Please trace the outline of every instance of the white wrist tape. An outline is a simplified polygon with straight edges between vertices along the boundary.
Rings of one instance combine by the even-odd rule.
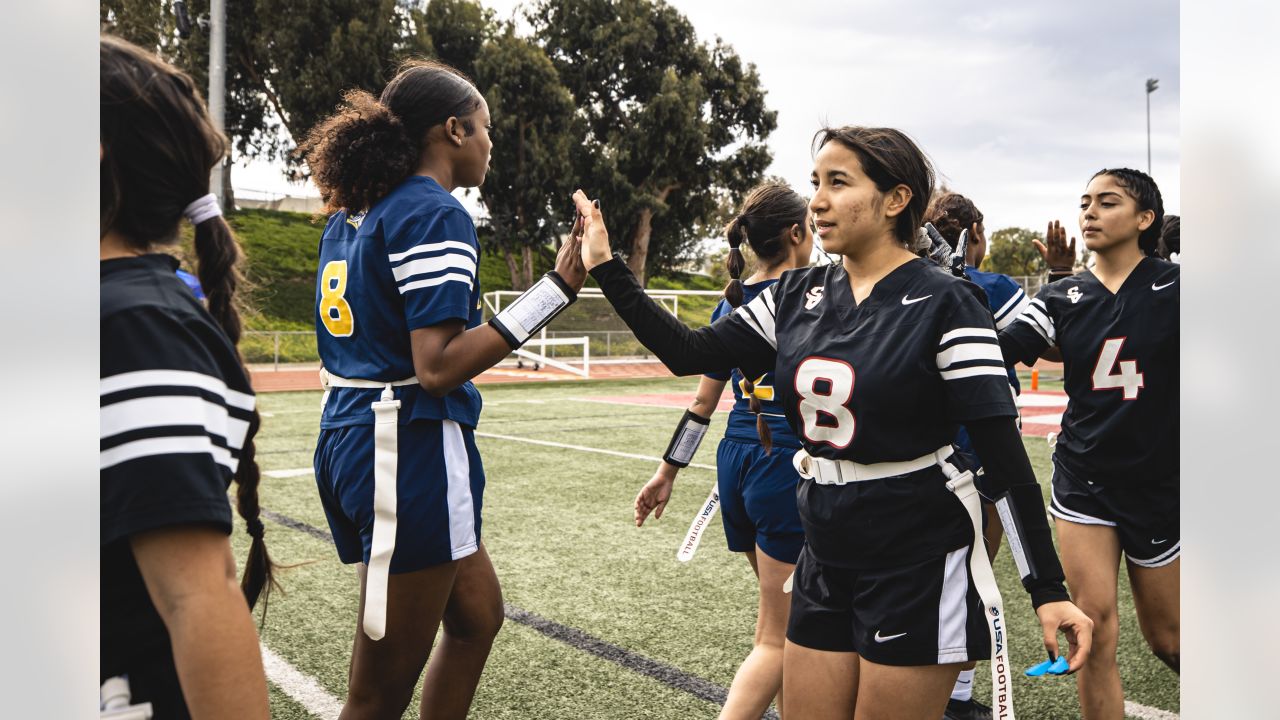
[[[664,455],[663,460],[677,467],[686,467],[692,460],[709,426],[710,421],[686,410],[679,423]]]
[[[489,322],[507,341],[513,350],[524,344],[530,336],[542,328],[576,299],[576,294],[555,271],[550,271],[530,288],[492,318]]]

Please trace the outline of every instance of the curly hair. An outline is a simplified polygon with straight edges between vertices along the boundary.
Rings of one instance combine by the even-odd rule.
[[[982,212],[966,197],[957,193],[949,192],[936,197],[925,215],[925,221],[933,224],[953,250],[956,248],[962,231],[970,230],[975,223],[982,223],[984,219]]]
[[[422,154],[427,131],[453,117],[467,116],[481,107],[481,95],[469,79],[454,68],[438,61],[412,60],[404,63],[377,99],[363,89],[344,92],[342,105],[338,111],[313,127],[299,146],[299,151],[307,162],[328,212],[344,209],[354,212],[368,209],[413,173]],[[464,121],[462,125],[467,136],[476,131],[472,123]]]

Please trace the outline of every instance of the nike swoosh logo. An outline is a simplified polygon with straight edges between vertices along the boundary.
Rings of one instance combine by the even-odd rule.
[[[1152,285],[1152,290],[1157,292],[1166,288],[1176,283],[1176,280],[1169,283],[1162,285],[1158,285],[1154,283]]]
[[[882,636],[879,630],[877,630],[874,636],[874,640],[878,643],[882,643],[905,636],[908,633],[902,633],[886,636]]]
[[[1157,545],[1162,544],[1168,541],[1168,539],[1162,539],[1158,540],[1154,539],[1150,543]]]
[[[904,296],[901,302],[904,306],[913,304],[927,299],[933,296],[931,295],[921,297],[912,299],[908,299],[908,297]]]

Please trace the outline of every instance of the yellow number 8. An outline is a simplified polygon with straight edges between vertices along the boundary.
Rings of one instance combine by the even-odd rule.
[[[342,260],[328,262],[323,269],[321,276],[320,290],[319,315],[327,330],[335,337],[350,337],[354,329],[354,316],[351,306],[344,298],[347,282],[347,262]]]

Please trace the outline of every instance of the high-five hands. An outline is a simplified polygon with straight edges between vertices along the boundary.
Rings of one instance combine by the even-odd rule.
[[[1073,236],[1068,245],[1066,229],[1055,219],[1048,225],[1044,243],[1033,239],[1033,244],[1040,253],[1051,271],[1069,273],[1073,270],[1076,259],[1076,240]]]
[[[572,195],[578,212],[584,220],[584,226],[581,235],[581,259],[588,271],[596,266],[609,260],[612,256],[607,232],[599,206],[599,201],[590,201],[582,190],[578,190]]]
[[[563,244],[557,254],[555,266],[555,270],[575,292],[581,290],[585,280],[587,271],[582,262],[581,244],[584,224],[583,219],[575,210],[575,220],[569,236]]]

